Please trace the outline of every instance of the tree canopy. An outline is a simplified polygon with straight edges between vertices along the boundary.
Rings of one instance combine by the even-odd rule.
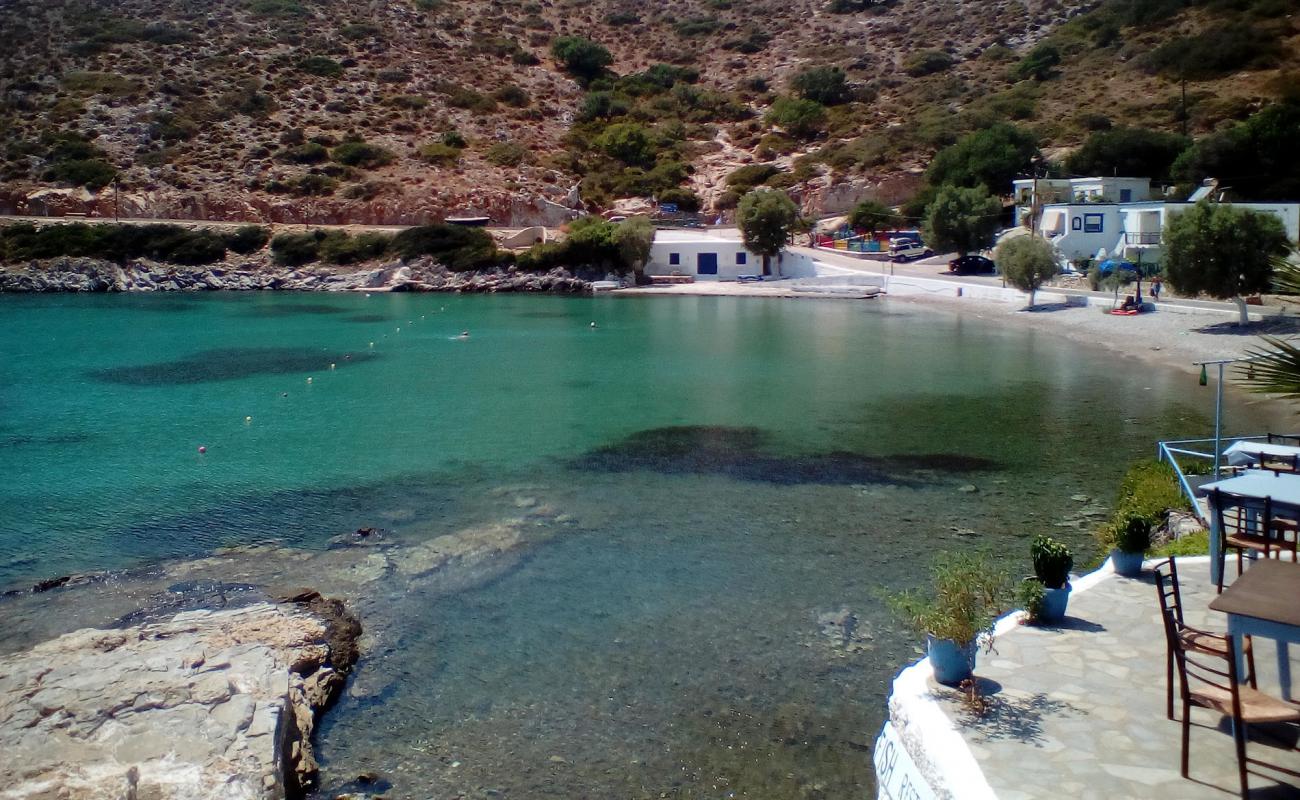
[[[853,209],[847,220],[852,228],[874,233],[896,227],[900,222],[900,215],[889,207],[875,200],[864,200]]]
[[[1009,284],[1029,294],[1029,307],[1033,307],[1035,293],[1043,284],[1058,272],[1055,250],[1049,242],[1036,236],[1018,236],[1005,239],[995,250],[995,262],[1000,272]]]
[[[552,55],[559,61],[570,74],[587,81],[599,76],[613,61],[612,55],[604,46],[581,37],[573,36],[561,36],[554,41],[551,48]]]
[[[1244,295],[1267,291],[1271,284],[1274,260],[1288,252],[1290,247],[1285,228],[1278,218],[1269,214],[1204,201],[1168,219],[1164,235],[1164,265],[1169,284],[1181,294],[1192,295],[1203,294],[1220,299],[1234,299],[1238,304],[1241,325],[1248,322]]]
[[[1300,195],[1300,103],[1292,102],[1270,106],[1228,129],[1202,138],[1180,156],[1173,166],[1173,174],[1181,181],[1198,183],[1206,178],[1217,178],[1223,186],[1231,188],[1236,196],[1248,200],[1294,200]]]
[[[981,185],[994,192],[1009,193],[1011,181],[1032,169],[1032,161],[1038,153],[1037,141],[1033,134],[1006,123],[999,123],[984,129],[968,134],[937,154],[927,170],[927,178],[932,185],[950,185],[973,188]]]
[[[846,102],[851,96],[844,72],[837,67],[822,66],[805,69],[794,76],[791,82],[791,90],[802,98],[826,105],[836,105]]]
[[[969,188],[946,186],[940,188],[929,205],[923,225],[927,244],[937,252],[955,251],[962,255],[990,247],[995,233],[1000,226],[1002,207],[998,199],[992,196],[983,187]]]
[[[612,236],[623,264],[635,272],[640,273],[649,259],[655,235],[655,229],[649,218],[642,216],[634,216],[617,225]]]
[[[1174,161],[1191,143],[1184,137],[1174,134],[1138,128],[1121,127],[1094,133],[1081,148],[1069,156],[1066,162],[1067,169],[1075,175],[1149,177],[1157,181],[1168,179]]]
[[[763,275],[770,275],[770,257],[781,252],[799,219],[798,210],[792,200],[782,191],[758,189],[748,193],[740,201],[737,212],[737,220],[746,248],[763,257]]]
[[[780,97],[773,103],[767,115],[767,121],[784,129],[791,135],[800,138],[811,138],[821,131],[826,121],[826,108],[816,101],[800,98]]]

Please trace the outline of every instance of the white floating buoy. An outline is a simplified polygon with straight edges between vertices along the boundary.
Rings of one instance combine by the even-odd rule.
[[[372,341],[370,342],[369,343],[369,347],[372,348],[373,348],[375,343]]]
[[[336,369],[336,364],[332,362],[331,362],[329,366],[330,369],[332,370]]]
[[[252,416],[246,416],[244,420],[246,424],[250,424],[252,421]]]
[[[597,326],[596,322],[592,321],[590,324],[590,328],[594,329],[598,327]]]
[[[312,383],[313,379],[312,377],[307,377],[306,380],[307,383],[310,384]]]
[[[397,327],[396,330],[397,333],[400,333],[401,329],[401,327]]]
[[[206,446],[199,446],[197,451],[201,454],[206,454],[207,450]]]

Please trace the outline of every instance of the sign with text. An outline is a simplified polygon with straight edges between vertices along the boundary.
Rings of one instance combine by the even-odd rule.
[[[678,205],[675,203],[662,203],[660,206],[660,211],[664,213],[678,213]]]
[[[891,723],[886,722],[876,742],[874,752],[874,763],[878,787],[878,800],[935,800],[934,793],[899,738]]]

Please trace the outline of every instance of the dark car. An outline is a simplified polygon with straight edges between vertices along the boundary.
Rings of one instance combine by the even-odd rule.
[[[949,271],[954,274],[961,275],[986,274],[995,272],[995,264],[991,259],[977,255],[966,255],[950,261],[949,266]]]

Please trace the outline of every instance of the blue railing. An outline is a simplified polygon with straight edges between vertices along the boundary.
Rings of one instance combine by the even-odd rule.
[[[1157,460],[1167,462],[1173,468],[1184,493],[1198,517],[1202,517],[1201,507],[1198,502],[1198,496],[1184,468],[1184,464],[1178,460],[1180,455],[1195,460],[1204,460],[1209,462],[1209,475],[1216,477],[1214,473],[1217,466],[1222,471],[1221,465],[1217,463],[1215,449],[1216,439],[1208,438],[1163,441],[1158,442]],[[1264,440],[1269,439],[1267,434],[1221,438],[1219,442],[1220,447],[1225,448],[1236,442]]]

